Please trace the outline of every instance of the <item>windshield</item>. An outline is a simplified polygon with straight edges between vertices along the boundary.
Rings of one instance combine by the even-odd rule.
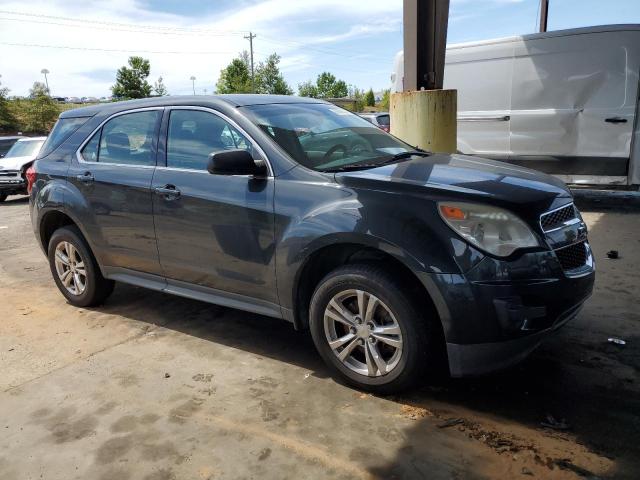
[[[79,117],[75,118],[61,118],[56,123],[38,157],[42,158],[46,156],[54,150],[60,145],[73,133],[91,117]]]
[[[7,153],[4,158],[18,157],[29,156],[34,156],[37,154],[44,142],[44,140],[31,140],[29,141],[19,141],[15,143]]]
[[[381,130],[357,115],[336,106],[324,104],[299,103],[301,104],[280,104],[258,105],[246,107],[250,119],[266,133],[297,162],[309,168],[320,171],[330,171],[353,167],[371,168],[392,160],[396,155],[415,150],[413,148]]]

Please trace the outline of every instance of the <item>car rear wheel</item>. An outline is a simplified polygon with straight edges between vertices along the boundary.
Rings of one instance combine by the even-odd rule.
[[[103,277],[99,269],[96,261],[90,249],[77,227],[68,226],[56,230],[50,240],[48,248],[48,255],[51,271],[58,288],[71,304],[81,307],[95,306],[102,303],[113,292],[114,282]]]
[[[373,265],[347,265],[332,272],[321,281],[313,295],[310,307],[310,328],[315,345],[327,365],[345,381],[361,389],[378,393],[392,393],[408,388],[423,379],[426,370],[430,363],[430,352],[436,352],[434,344],[439,337],[435,333],[435,318],[426,318],[418,312],[403,287],[381,268]]]

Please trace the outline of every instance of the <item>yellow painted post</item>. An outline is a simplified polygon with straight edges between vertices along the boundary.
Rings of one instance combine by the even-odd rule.
[[[397,93],[391,95],[390,103],[391,133],[411,145],[431,152],[455,153],[457,149],[457,90],[422,90]]]

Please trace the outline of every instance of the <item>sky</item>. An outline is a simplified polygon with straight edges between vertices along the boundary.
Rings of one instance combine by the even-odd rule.
[[[394,55],[402,49],[402,0],[178,0],[0,0],[0,83],[10,89],[10,95],[27,95],[34,81],[43,81],[42,69],[47,69],[51,94],[57,96],[108,96],[118,68],[126,63],[129,55],[141,55],[151,61],[150,84],[162,76],[170,94],[191,94],[193,85],[190,79],[194,75],[196,94],[213,93],[220,70],[250,44],[244,37],[253,31],[255,63],[275,52],[281,56],[281,70],[292,88],[328,70],[349,84],[378,91],[389,87]],[[448,44],[532,33],[536,31],[539,0],[451,0]],[[640,23],[640,0],[550,0],[549,30],[618,23]]]

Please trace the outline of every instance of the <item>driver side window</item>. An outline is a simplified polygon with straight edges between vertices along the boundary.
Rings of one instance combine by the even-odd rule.
[[[167,143],[167,167],[194,170],[206,170],[207,168],[209,154],[225,150],[242,149],[252,153],[251,142],[226,121],[213,113],[196,110],[174,110],[170,113]]]

